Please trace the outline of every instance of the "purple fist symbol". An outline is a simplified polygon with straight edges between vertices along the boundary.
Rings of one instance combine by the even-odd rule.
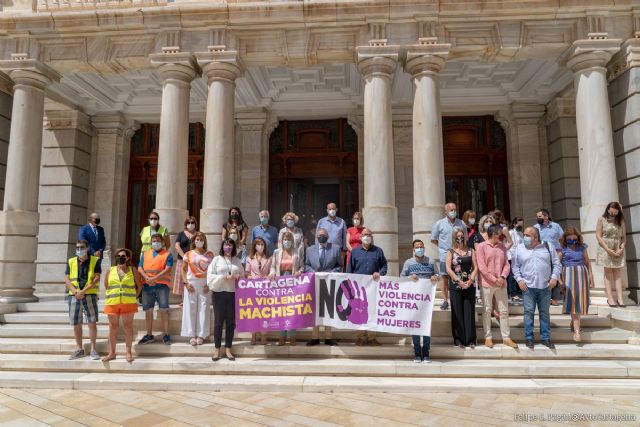
[[[366,324],[368,320],[368,304],[366,292],[364,286],[360,287],[356,282],[348,279],[340,284],[340,288],[338,292],[337,299],[340,303],[337,307],[338,316],[343,321],[347,320],[353,324]],[[341,304],[343,294],[347,300],[347,304],[346,308]]]

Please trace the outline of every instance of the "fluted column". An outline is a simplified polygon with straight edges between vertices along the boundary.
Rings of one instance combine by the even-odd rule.
[[[200,229],[209,236],[211,248],[219,248],[221,229],[226,220],[228,215],[228,210],[234,203],[234,146],[235,80],[242,72],[236,51],[213,51],[195,54],[203,73],[208,79],[208,92],[206,116],[205,159],[202,207],[200,217]]]
[[[431,227],[442,215],[443,206],[445,202],[445,179],[439,86],[439,74],[444,66],[451,44],[436,44],[433,39],[423,39],[419,45],[408,46],[405,70],[411,74],[415,89],[413,107],[413,184],[414,204],[412,213],[413,231],[414,237],[427,242],[431,239]],[[430,256],[438,257],[437,248],[426,243],[425,247],[432,252]]]
[[[182,231],[184,220],[187,215],[188,153],[189,118],[189,106],[191,82],[198,72],[195,60],[191,53],[157,53],[150,56],[152,65],[157,67],[163,86],[160,123],[156,200],[155,210],[159,213],[162,224],[168,227],[170,234],[174,236]]]
[[[607,86],[606,65],[614,54],[620,49],[621,39],[598,39],[576,40],[565,56],[567,64],[574,72],[574,85],[576,96],[576,121],[578,141],[581,199],[580,216],[581,230],[588,245],[590,258],[595,259],[598,246],[595,236],[596,221],[603,213],[607,204],[612,201],[619,201],[619,194],[616,172],[609,99]],[[603,287],[603,270],[594,265],[594,278],[598,287]],[[599,297],[596,302],[603,303]]]
[[[389,275],[398,275],[398,230],[397,209],[395,201],[394,166],[392,127],[391,82],[398,58],[399,46],[363,46],[357,48],[358,68],[363,76],[365,84],[364,91],[364,213],[367,226],[373,231],[375,244],[383,249],[389,264]]]
[[[38,226],[39,222],[38,201],[45,90],[48,85],[59,79],[59,75],[52,69],[34,60],[25,59],[21,60],[0,61],[0,69],[7,73],[14,83],[13,103],[7,164],[6,181],[3,210],[0,214],[0,303],[13,303],[37,301],[33,293],[35,284]]]

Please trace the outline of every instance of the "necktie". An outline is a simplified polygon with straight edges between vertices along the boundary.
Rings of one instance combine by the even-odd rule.
[[[98,236],[97,227],[93,226],[92,228],[93,228],[94,233],[97,238]]]
[[[320,248],[320,265],[321,267],[324,266],[325,258],[325,248],[321,247]]]

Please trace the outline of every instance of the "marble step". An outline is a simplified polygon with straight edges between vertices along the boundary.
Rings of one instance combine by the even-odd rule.
[[[85,358],[71,360],[65,355],[0,354],[0,371],[95,372],[150,374],[158,373],[186,375],[321,376],[405,377],[420,378],[437,377],[510,378],[554,378],[558,379],[581,378],[640,378],[640,361],[578,360],[563,360],[561,364],[554,360],[435,360],[427,364],[416,364],[409,357],[402,359],[298,359],[294,358],[278,359],[239,357],[234,361],[223,359],[213,363],[209,353],[201,356],[177,357],[166,356],[148,357],[138,357],[131,365],[122,357],[106,363]]]
[[[610,360],[640,360],[640,347],[626,344],[592,344],[558,343],[553,351],[537,343],[533,351],[521,344],[518,349],[512,349],[497,342],[492,350],[479,344],[475,349],[461,349],[434,339],[431,348],[431,356],[435,359],[554,359]],[[347,358],[366,359],[370,358],[391,359],[412,358],[413,352],[410,339],[404,341],[377,347],[364,347],[356,346],[352,342],[340,342],[338,346],[327,346],[323,344],[315,346],[306,346],[304,340],[296,346],[277,346],[272,339],[266,346],[252,345],[246,340],[234,341],[234,353],[241,357],[285,359],[290,358]],[[64,338],[0,338],[0,353],[7,354],[23,353],[36,354],[62,354],[66,356],[76,349],[74,339]],[[141,345],[134,343],[133,350],[137,355],[146,356],[176,357],[209,356],[213,351],[213,345],[209,342],[197,347],[192,346],[186,342],[178,341],[169,346],[158,342]],[[97,339],[97,350],[105,354],[108,350],[108,343],[106,339]],[[125,347],[121,339],[116,348],[119,355],[124,354]],[[84,342],[85,351],[89,352],[90,347],[87,338]]]
[[[47,324],[68,324],[68,314],[65,312],[20,312],[18,313],[0,314],[0,323]],[[591,315],[581,317],[582,327],[600,327],[605,328],[611,326],[611,322],[608,318]],[[571,315],[555,314],[551,316],[551,327],[570,327]],[[182,316],[182,312],[180,308],[172,308],[170,311],[170,321],[173,323],[171,329],[180,329]],[[442,311],[437,311],[433,313],[433,322],[444,322],[449,323],[451,317],[450,312]],[[511,327],[524,327],[523,315],[514,314],[509,316],[509,323]],[[138,311],[134,318],[139,327],[144,326],[144,317],[144,312]],[[107,316],[100,316],[98,324],[108,324]],[[479,325],[482,321],[482,315],[478,314],[476,320]],[[494,326],[498,326],[498,319],[491,319]],[[534,321],[536,325],[539,323],[539,317],[536,315]]]
[[[158,391],[169,390],[192,391],[232,391],[255,392],[265,391],[296,392],[321,392],[368,393],[375,392],[398,393],[402,392],[413,393],[446,392],[466,393],[517,394],[624,395],[640,395],[640,379],[568,379],[540,378],[421,378],[387,377],[285,376],[205,375],[104,373],[5,371],[0,373],[0,388],[39,388],[89,390],[93,389],[110,390],[141,390]]]
[[[73,338],[73,328],[67,324],[22,324],[8,323],[0,326],[0,337],[49,338]],[[582,340],[586,343],[627,343],[634,332],[618,328],[599,328],[582,328]],[[573,342],[573,333],[567,328],[553,328],[552,333],[552,339],[556,342]],[[378,339],[383,343],[396,343],[410,340],[406,335],[380,334]],[[524,329],[520,327],[511,327],[511,337],[518,342],[524,342]],[[342,330],[337,330],[333,336],[337,339],[346,339],[353,340],[354,331]],[[108,324],[98,324],[98,338],[108,338]],[[450,343],[451,339],[447,329],[444,334],[433,334],[432,339]],[[310,329],[299,331],[299,339],[304,340],[310,338]],[[500,335],[497,322],[492,329],[494,339],[499,340]],[[477,332],[479,343],[484,335],[479,325]],[[143,328],[139,327],[134,333],[139,337],[144,334]],[[238,333],[239,338],[249,338],[249,333]],[[83,328],[84,333],[88,338],[88,328],[85,324]],[[173,332],[174,341],[180,339],[177,333]],[[274,331],[270,336],[278,335]],[[534,331],[537,338],[538,333]]]

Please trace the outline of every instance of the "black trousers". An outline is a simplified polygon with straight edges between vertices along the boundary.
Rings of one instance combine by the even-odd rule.
[[[455,290],[450,287],[451,317],[451,322],[452,334],[455,345],[461,345],[468,346],[476,343],[475,308],[475,287],[471,287],[461,290]]]
[[[221,348],[223,325],[225,326],[225,348],[231,348],[235,329],[235,292],[213,292],[214,326],[214,342],[215,348]]]

